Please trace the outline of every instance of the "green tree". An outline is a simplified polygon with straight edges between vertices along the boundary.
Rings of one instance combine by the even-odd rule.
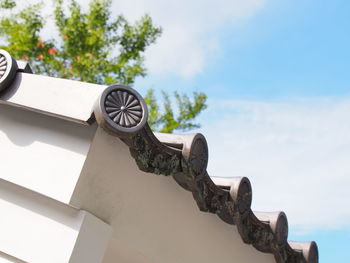
[[[53,39],[42,39],[40,35],[46,21],[41,12],[42,4],[34,4],[15,11],[16,4],[15,0],[0,0],[0,6],[2,15],[0,19],[0,39],[4,44],[0,47],[6,50],[15,58],[29,61],[34,71],[40,74],[101,84],[119,84],[132,85],[138,76],[144,77],[147,73],[144,64],[144,53],[147,47],[154,43],[161,34],[161,28],[154,25],[150,16],[144,15],[134,24],[130,24],[121,14],[112,20],[110,9],[111,5],[111,0],[91,0],[88,11],[84,12],[76,0],[68,0],[69,13],[65,14],[63,0],[54,0],[55,11],[52,15],[59,35]],[[177,104],[176,115],[174,113],[169,94],[163,91],[163,105],[162,110],[152,88],[147,93],[145,98],[150,111],[149,122],[153,129],[164,132],[172,132],[176,130],[187,130],[198,127],[193,121],[206,107],[206,96],[202,93],[194,93],[192,100],[185,94],[174,93],[174,97]],[[11,13],[7,17],[5,13]]]

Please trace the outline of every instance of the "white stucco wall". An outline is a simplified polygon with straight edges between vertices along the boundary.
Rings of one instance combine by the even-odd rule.
[[[102,263],[120,262],[151,263],[182,263],[193,262],[210,263],[214,262],[227,263],[237,262],[242,263],[258,262],[263,263],[275,263],[272,255],[258,252],[252,246],[244,245],[235,227],[227,224],[214,215],[200,212],[191,194],[183,189],[170,177],[144,173],[139,170],[126,145],[117,138],[94,126],[90,127],[0,104],[0,158],[1,162],[0,187],[0,209],[7,212],[0,220],[0,251],[27,262],[34,263],[70,262],[99,263],[102,259],[104,248],[108,247]],[[109,240],[107,224],[109,225],[114,239]],[[48,258],[47,255],[58,255],[54,258]]]
[[[190,192],[185,191],[170,177],[165,177],[161,175],[147,174],[139,170],[134,160],[130,155],[128,147],[117,138],[109,135],[103,129],[98,129],[93,142],[80,178],[71,201],[72,205],[82,208],[98,216],[111,225],[114,230],[114,237],[125,246],[136,251],[153,262],[160,263],[185,263],[193,262],[210,263],[214,262],[227,263],[237,262],[242,263],[271,263],[275,262],[273,255],[261,253],[251,246],[245,245],[238,233],[235,226],[228,225],[212,214],[200,212]]]
[[[79,177],[97,126],[90,127],[18,108],[0,104],[0,161],[1,165],[0,182],[0,262],[28,263],[97,263],[101,262],[110,239],[112,230],[108,225],[92,214],[68,205],[70,199]]]
[[[3,263],[27,263],[27,262],[20,260],[19,259],[4,253],[0,251],[0,262]]]
[[[89,213],[69,206],[35,192],[1,179],[0,182],[0,208],[1,212],[0,223],[0,251],[5,255],[9,255],[6,260],[15,262],[44,263],[98,263],[102,261],[105,252],[112,233],[110,226]]]
[[[1,169],[0,178],[14,183],[38,192],[63,202],[68,203],[73,192],[89,149],[90,143],[93,137],[96,127],[91,127],[73,123],[67,121],[18,108],[0,104],[0,155]]]
[[[110,241],[103,259],[103,263],[117,263],[115,262],[122,263],[154,263],[154,261],[152,261],[144,255],[138,251],[127,246],[119,240],[115,239],[117,238],[112,238]]]

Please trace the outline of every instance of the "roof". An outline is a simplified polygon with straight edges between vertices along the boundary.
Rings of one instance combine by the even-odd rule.
[[[137,91],[127,86],[119,85],[106,86],[41,76],[33,74],[28,64],[24,62],[16,62],[5,50],[0,50],[0,103],[7,104],[60,118],[85,125],[90,125],[95,122],[111,135],[120,138],[129,148],[131,155],[136,161],[138,168],[142,171],[159,175],[170,176],[184,189],[191,192],[195,201],[201,211],[215,214],[225,223],[236,226],[243,242],[252,245],[261,252],[274,254],[276,262],[284,262],[299,263],[303,262],[314,263],[318,262],[318,250],[315,242],[288,242],[288,225],[287,216],[282,212],[256,212],[251,210],[252,196],[252,189],[249,179],[245,177],[210,177],[207,171],[208,159],[208,146],[205,138],[201,133],[189,134],[172,134],[156,133],[151,130],[147,122],[148,113],[145,101]]]

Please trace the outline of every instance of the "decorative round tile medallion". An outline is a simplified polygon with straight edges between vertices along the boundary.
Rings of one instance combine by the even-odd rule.
[[[145,102],[139,93],[133,89],[127,86],[118,85],[114,85],[107,88],[103,93],[101,97],[100,105],[103,116],[107,124],[108,128],[118,133],[124,133],[128,134],[137,132],[146,124],[148,113],[147,107]]]
[[[18,67],[16,62],[7,51],[0,49],[0,92],[10,86],[16,75],[16,74]]]

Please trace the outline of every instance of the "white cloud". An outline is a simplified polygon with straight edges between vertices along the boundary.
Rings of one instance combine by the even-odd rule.
[[[201,72],[211,55],[218,51],[218,32],[225,26],[234,24],[242,20],[250,17],[263,7],[265,0],[194,0],[190,1],[182,0],[171,1],[153,0],[115,0],[113,3],[113,12],[122,13],[132,21],[139,18],[146,13],[150,14],[156,23],[162,26],[164,31],[157,44],[151,47],[147,52],[146,66],[148,67],[151,74],[172,74],[184,77],[191,77]]]
[[[299,101],[284,103],[269,103],[242,101],[211,101],[210,105],[215,106],[206,114],[211,116],[211,121],[205,119],[203,130],[208,140],[210,152],[209,171],[212,176],[246,176],[251,180],[253,189],[253,209],[261,211],[273,211],[284,210],[287,214],[290,225],[296,226],[299,231],[323,228],[330,228],[350,227],[350,190],[350,98],[340,100],[323,100],[319,99]]]

